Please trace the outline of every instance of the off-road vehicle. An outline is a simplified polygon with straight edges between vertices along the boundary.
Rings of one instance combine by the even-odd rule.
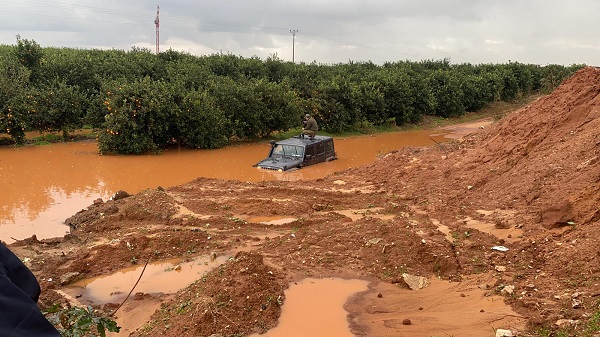
[[[256,167],[273,170],[284,171],[301,168],[306,166],[337,159],[332,137],[316,135],[312,138],[305,136],[297,136],[276,142],[271,140],[271,149],[267,158],[254,165]]]

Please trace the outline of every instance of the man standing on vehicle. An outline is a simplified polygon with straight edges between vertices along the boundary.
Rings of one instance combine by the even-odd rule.
[[[303,130],[303,135],[308,135],[312,140],[315,136],[317,131],[319,130],[318,125],[316,121],[310,114],[306,114],[305,117],[305,122]]]

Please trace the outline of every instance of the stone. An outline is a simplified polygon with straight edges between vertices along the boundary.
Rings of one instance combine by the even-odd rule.
[[[402,322],[403,325],[411,325],[412,323],[410,319],[404,319]]]
[[[515,286],[511,285],[507,285],[509,286],[505,286],[501,291],[501,294],[512,294],[514,292]]]
[[[513,337],[513,334],[511,330],[499,329],[498,330],[497,328],[495,337]]]
[[[408,286],[411,290],[417,290],[425,288],[429,285],[429,281],[428,279],[424,277],[416,276],[405,273],[404,274],[403,272],[402,277],[404,281]]]
[[[66,285],[78,280],[79,279],[81,278],[81,274],[78,272],[71,272],[61,275],[60,280],[60,285]]]
[[[126,198],[132,196],[129,193],[123,190],[120,190],[116,192],[112,198],[112,200],[118,200]]]

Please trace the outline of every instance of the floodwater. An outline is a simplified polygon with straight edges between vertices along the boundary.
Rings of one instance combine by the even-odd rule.
[[[255,334],[250,337],[302,337],[306,336],[317,337],[354,337],[350,330],[347,318],[348,312],[343,308],[348,298],[356,293],[367,290],[368,281],[354,279],[346,280],[337,278],[319,279],[309,278],[293,284],[285,291],[285,299],[278,325],[264,334]]]
[[[39,239],[62,236],[69,231],[62,221],[90,205],[98,198],[106,200],[120,189],[132,194],[147,188],[166,187],[178,185],[200,177],[247,181],[317,179],[341,170],[370,163],[378,156],[406,146],[429,146],[445,140],[444,134],[437,131],[412,131],[404,132],[342,138],[334,138],[338,160],[307,167],[293,172],[276,172],[256,169],[253,165],[267,156],[270,146],[267,142],[246,144],[215,150],[168,150],[159,155],[103,156],[98,154],[97,143],[92,141],[38,146],[0,148],[0,240],[10,243],[17,239],[23,239],[35,234]]]
[[[135,287],[135,292],[141,292],[147,294],[170,294],[175,293],[193,283],[209,271],[222,264],[227,260],[227,256],[222,255],[214,259],[208,256],[202,256],[183,263],[178,260],[151,262],[144,269],[144,265],[138,265],[121,270],[113,274],[78,281],[71,284],[65,291],[85,304],[92,304],[99,305],[109,303],[119,304],[125,299],[130,291]]]

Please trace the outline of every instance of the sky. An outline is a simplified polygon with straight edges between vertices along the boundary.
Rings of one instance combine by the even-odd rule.
[[[467,63],[478,64],[516,62],[541,65],[554,64],[566,65],[581,64],[600,66],[600,1],[596,0],[156,0],[152,2],[145,0],[3,0],[0,4],[0,44],[15,45],[17,34],[23,39],[33,40],[43,47],[67,47],[85,49],[111,49],[130,50],[135,47],[156,51],[156,32],[155,19],[159,5],[159,49],[163,51],[170,49],[195,55],[226,53],[248,58],[257,57],[263,60],[273,57],[286,61],[327,64],[369,61],[375,63],[448,59],[453,64]]]

